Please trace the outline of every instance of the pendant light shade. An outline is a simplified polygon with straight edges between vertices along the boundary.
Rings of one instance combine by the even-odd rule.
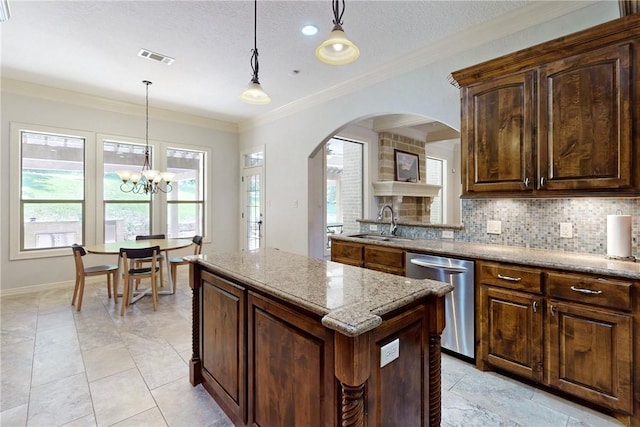
[[[254,81],[251,81],[246,90],[240,95],[240,99],[244,102],[250,104],[258,105],[262,105],[269,104],[271,100],[267,93],[263,90],[258,80]]]
[[[259,69],[257,42],[257,0],[254,0],[254,46],[251,57],[252,78],[246,90],[240,95],[240,99],[244,102],[249,104],[260,105],[270,104],[271,100],[270,98],[262,88],[260,84],[258,75]]]
[[[318,46],[315,53],[317,58],[323,62],[332,65],[344,65],[355,61],[359,56],[359,49],[354,43],[350,41],[342,27],[342,17],[345,7],[345,0],[342,0],[342,11],[340,11],[340,0],[333,0],[333,5],[334,19],[333,21],[334,27],[328,38]]]

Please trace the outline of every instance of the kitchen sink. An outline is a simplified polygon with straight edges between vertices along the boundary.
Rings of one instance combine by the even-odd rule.
[[[376,241],[395,242],[403,242],[412,241],[412,239],[390,235],[370,234],[357,234],[349,236],[350,237],[359,238],[363,239]]]

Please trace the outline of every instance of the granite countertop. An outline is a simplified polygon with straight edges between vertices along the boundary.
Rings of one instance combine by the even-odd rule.
[[[609,259],[602,255],[598,255],[579,253],[489,244],[483,244],[442,240],[431,240],[409,239],[394,242],[380,241],[342,235],[333,235],[331,239],[380,245],[401,248],[409,251],[463,258],[515,263],[524,265],[611,276],[640,280],[640,262],[624,261]]]
[[[442,296],[450,292],[453,288],[450,284],[431,280],[418,280],[289,253],[274,249],[263,249],[256,251],[226,253],[212,251],[188,258],[214,271],[298,306],[322,316],[322,325],[348,336],[356,336],[373,329],[381,324],[383,315],[419,299],[431,295]]]

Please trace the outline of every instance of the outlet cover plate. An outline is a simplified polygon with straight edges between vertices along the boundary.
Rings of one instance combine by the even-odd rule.
[[[564,223],[560,223],[560,237],[563,238],[572,238],[573,236],[572,227],[572,223],[568,222],[562,222]]]
[[[369,231],[378,231],[378,225],[376,224],[369,224]]]
[[[452,230],[442,230],[442,238],[445,239],[453,239],[454,237],[454,231]]]
[[[398,338],[385,345],[380,348],[380,366],[381,368],[399,357],[399,338]]]
[[[487,223],[487,233],[490,234],[501,234],[501,221],[497,220],[488,220]]]

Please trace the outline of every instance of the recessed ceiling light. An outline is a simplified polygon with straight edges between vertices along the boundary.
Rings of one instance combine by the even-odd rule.
[[[314,25],[306,25],[302,28],[301,33],[307,36],[311,36],[317,34],[318,30],[318,28]]]

